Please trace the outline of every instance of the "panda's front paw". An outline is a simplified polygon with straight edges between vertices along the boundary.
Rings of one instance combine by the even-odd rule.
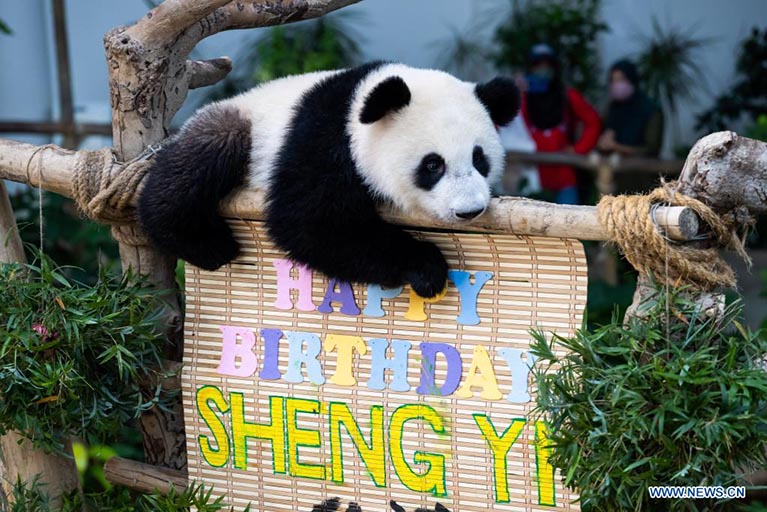
[[[429,242],[417,242],[413,256],[409,266],[410,270],[405,274],[405,278],[415,292],[420,296],[426,298],[432,298],[438,295],[445,289],[447,282],[448,265],[443,255],[437,246]]]

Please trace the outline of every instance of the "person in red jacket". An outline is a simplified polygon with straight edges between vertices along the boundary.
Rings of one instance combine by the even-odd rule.
[[[597,112],[578,91],[571,87],[565,86],[562,80],[560,63],[553,49],[548,44],[538,44],[531,49],[521,111],[525,122],[539,152],[571,152],[579,154],[587,154],[596,146],[601,130],[601,121]],[[555,193],[555,202],[562,204],[577,204],[579,199],[575,170],[571,167],[563,165],[539,165],[539,174],[542,189]],[[575,141],[576,133],[581,134]]]

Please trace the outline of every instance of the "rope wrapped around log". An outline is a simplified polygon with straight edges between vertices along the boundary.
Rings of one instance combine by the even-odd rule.
[[[743,239],[738,234],[738,225],[733,215],[720,216],[702,202],[674,191],[670,184],[666,184],[645,195],[604,196],[598,205],[599,220],[632,266],[640,272],[645,272],[659,282],[671,286],[687,284],[698,290],[713,290],[719,287],[735,287],[736,279],[733,270],[719,255],[718,248],[734,249],[745,261],[751,261],[745,251]],[[131,245],[149,245],[137,231],[135,205],[140,186],[151,165],[151,157],[155,151],[151,148],[129,162],[119,163],[110,147],[94,151],[77,151],[73,180],[73,196],[80,210],[91,219],[112,225],[117,239]],[[654,205],[682,206],[691,208],[709,228],[711,234],[704,248],[698,243],[675,243],[666,237],[655,221],[653,211]],[[125,225],[133,225],[132,236],[127,236]]]
[[[136,223],[135,205],[140,184],[148,172],[151,162],[148,158],[154,151],[146,151],[133,160],[123,163],[118,162],[111,148],[103,148],[95,151],[81,150],[76,153],[72,182],[73,188],[73,197],[79,209],[88,217],[99,222],[116,225]]]
[[[745,250],[744,237],[738,235],[738,226],[733,216],[720,216],[701,201],[674,191],[673,184],[668,183],[645,195],[604,196],[598,204],[599,219],[607,230],[611,238],[634,268],[651,276],[657,282],[672,286],[688,285],[697,290],[712,291],[720,287],[735,288],[736,280],[734,270],[721,258],[718,248],[731,249],[750,264],[750,259]],[[658,204],[689,207],[695,211],[711,232],[705,247],[695,243],[678,244],[668,239],[661,231],[654,220],[653,207]]]

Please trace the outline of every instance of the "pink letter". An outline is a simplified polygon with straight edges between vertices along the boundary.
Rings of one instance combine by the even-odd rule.
[[[294,289],[298,291],[298,300],[296,304],[297,309],[301,311],[314,311],[315,307],[311,297],[312,289],[312,271],[302,265],[295,265],[298,271],[298,279],[291,278],[290,273],[295,264],[292,261],[284,259],[274,259],[273,264],[277,270],[277,298],[273,305],[278,309],[285,310],[290,310],[294,306],[290,296],[290,290]]]
[[[220,363],[216,370],[219,374],[237,377],[248,377],[253,375],[257,368],[257,361],[255,353],[253,351],[256,341],[255,334],[253,330],[246,328],[234,326],[222,325],[220,328],[223,334]],[[238,334],[242,340],[242,343],[237,343],[237,338]],[[238,357],[240,362],[239,368],[236,364]]]

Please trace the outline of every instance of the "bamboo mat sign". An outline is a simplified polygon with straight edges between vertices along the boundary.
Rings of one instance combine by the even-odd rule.
[[[185,341],[183,387],[190,479],[205,483],[239,511],[251,502],[253,511],[309,510],[323,498],[336,497],[359,503],[365,512],[389,510],[390,499],[410,510],[442,504],[452,511],[531,511],[579,509],[549,463],[548,428],[530,416],[534,403],[529,347],[531,327],[570,335],[581,323],[587,288],[586,260],[579,241],[482,234],[416,233],[440,246],[451,268],[446,295],[426,301],[409,290],[336,282],[289,261],[268,241],[262,222],[231,221],[243,252],[238,260],[214,273],[187,266]]]

